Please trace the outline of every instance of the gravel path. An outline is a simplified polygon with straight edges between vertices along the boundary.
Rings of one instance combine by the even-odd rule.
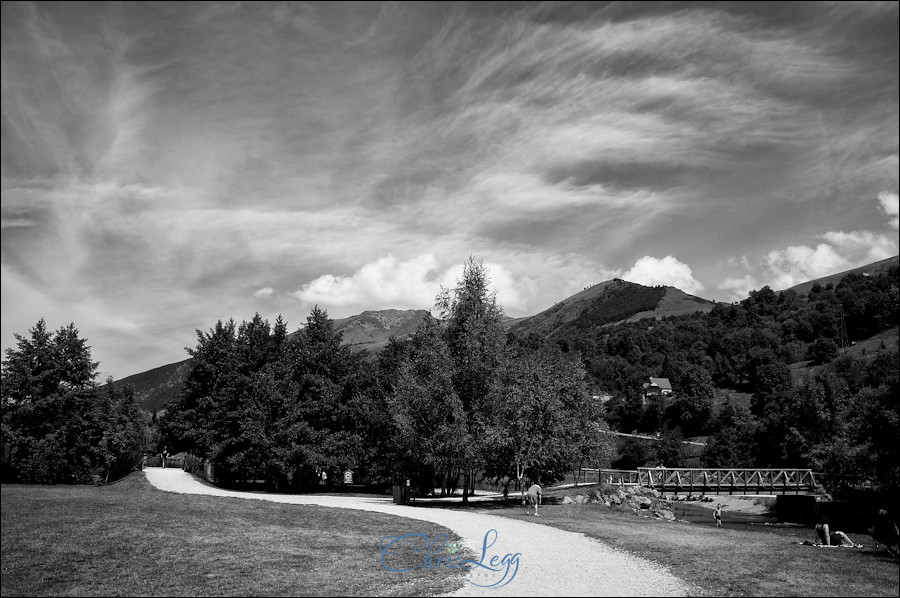
[[[436,508],[420,508],[396,505],[388,498],[311,495],[283,495],[230,491],[204,485],[180,469],[149,468],[144,472],[151,484],[164,491],[186,494],[199,494],[372,511],[436,523],[456,532],[470,549],[488,566],[495,556],[496,571],[475,567],[467,578],[470,582],[454,594],[458,596],[508,595],[555,596],[679,596],[688,594],[688,586],[657,564],[615,549],[583,535],[533,523],[491,515]],[[398,533],[416,532],[415,525],[410,525],[408,530],[398,530]],[[496,540],[491,544],[490,530],[496,530]],[[506,555],[508,564],[502,564]]]

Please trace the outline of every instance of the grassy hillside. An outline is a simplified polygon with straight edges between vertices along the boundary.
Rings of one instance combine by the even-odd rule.
[[[823,287],[830,283],[836,285],[847,275],[856,273],[872,275],[887,271],[891,267],[900,264],[900,256],[895,256],[890,258],[860,267],[806,282],[787,289],[792,290],[801,295],[806,295],[817,284]]]
[[[342,319],[335,320],[335,328],[343,333],[343,344],[357,352],[364,351],[376,352],[386,345],[392,337],[399,339],[407,338],[412,335],[423,320],[433,317],[427,310],[382,310],[380,311],[366,311],[361,314]]]
[[[708,312],[712,310],[714,302],[690,295],[672,287],[649,287],[617,279],[590,287],[556,304],[550,308],[532,317],[518,319],[510,324],[510,331],[523,336],[533,333],[543,336],[552,337],[574,329],[583,331],[627,321],[631,322],[649,318],[659,319],[669,316]]]

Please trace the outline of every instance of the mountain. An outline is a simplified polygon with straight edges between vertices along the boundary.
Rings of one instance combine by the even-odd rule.
[[[900,256],[895,256],[890,258],[849,270],[806,282],[791,287],[786,290],[792,290],[801,295],[806,295],[817,284],[823,287],[830,283],[836,285],[840,282],[841,279],[850,274],[874,275],[887,270],[900,264]]]
[[[355,352],[365,351],[376,352],[385,346],[392,336],[401,339],[410,337],[422,321],[433,316],[426,310],[390,310],[366,311],[360,314],[334,321],[336,329],[343,333],[343,344],[350,347]]]
[[[427,310],[392,310],[366,311],[361,314],[333,321],[337,330],[343,333],[343,344],[355,352],[377,352],[386,345],[391,337],[404,338],[410,336],[424,319],[432,316]],[[188,359],[180,362],[166,365],[121,379],[116,384],[133,386],[138,404],[143,410],[151,412],[159,410],[172,400],[190,371],[192,359]]]
[[[183,361],[166,365],[115,381],[117,385],[131,385],[134,389],[136,401],[141,409],[150,412],[156,411],[172,400],[189,374],[191,367],[191,358]]]
[[[691,295],[673,287],[649,287],[617,279],[593,285],[533,316],[518,318],[507,318],[504,323],[508,330],[522,337],[534,333],[547,338],[573,329],[585,331],[595,328],[643,319],[711,312],[715,302]],[[351,317],[335,320],[335,328],[343,333],[343,343],[356,352],[376,353],[386,345],[391,337],[404,338],[410,336],[424,319],[432,317],[427,310],[382,310],[365,312]],[[157,410],[171,400],[190,371],[190,359],[124,378],[118,384],[130,384],[134,387],[139,406],[148,411]],[[830,283],[836,284],[845,276],[852,273],[874,274],[898,265],[898,256],[871,264],[790,287],[799,294],[806,294],[817,283],[824,286]]]
[[[511,332],[523,336],[533,333],[547,337],[553,336],[560,332],[571,328],[586,329],[650,318],[660,319],[664,317],[711,311],[716,302],[690,295],[674,287],[649,287],[619,279],[615,279],[588,287],[574,295],[531,317],[512,320],[507,323]]]

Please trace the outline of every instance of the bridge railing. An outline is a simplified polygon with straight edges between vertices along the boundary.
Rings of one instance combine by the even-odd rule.
[[[614,484],[637,485],[639,481],[638,471],[634,470],[600,469],[581,468],[579,476],[579,483],[601,483]]]
[[[639,485],[655,488],[662,491],[674,491],[703,492],[786,493],[790,491],[798,493],[815,491],[816,485],[815,477],[811,469],[750,469],[668,468],[638,468]]]

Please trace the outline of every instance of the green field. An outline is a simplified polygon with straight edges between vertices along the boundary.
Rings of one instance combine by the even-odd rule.
[[[380,567],[378,540],[384,536],[423,531],[432,537],[446,530],[434,524],[375,513],[214,497],[168,494],[155,489],[139,474],[135,474],[108,487],[3,485],[2,492],[2,547],[0,592],[4,596],[31,595],[49,596],[196,595],[418,595],[450,592],[465,584],[462,572],[447,569],[393,573]]]

